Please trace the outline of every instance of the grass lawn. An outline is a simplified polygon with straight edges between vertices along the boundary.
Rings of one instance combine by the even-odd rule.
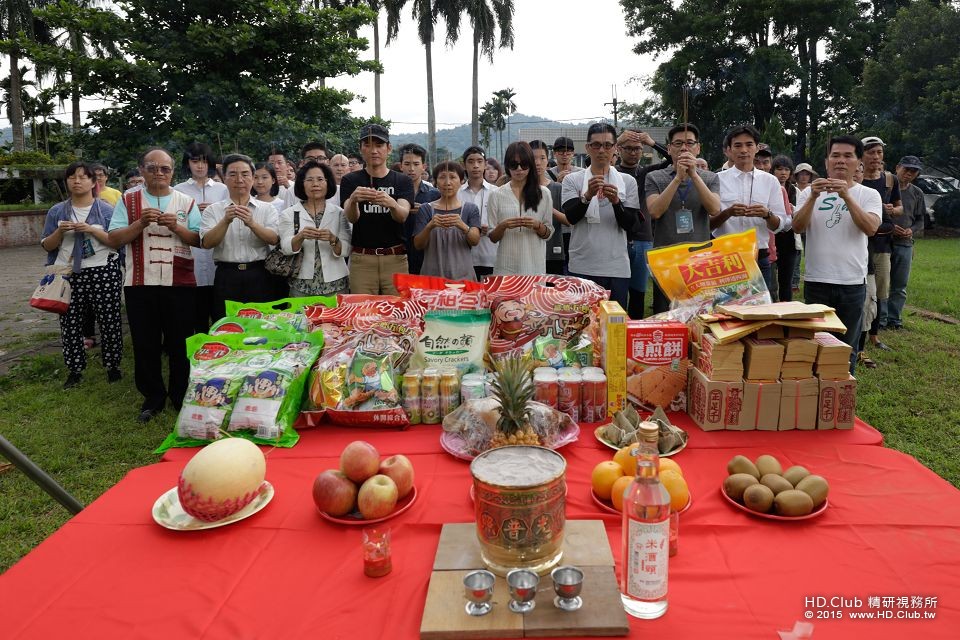
[[[91,362],[81,386],[66,392],[60,389],[66,373],[59,353],[36,356],[19,364],[8,376],[0,377],[0,432],[85,504],[90,503],[133,468],[158,461],[152,451],[172,429],[175,417],[171,410],[144,426],[134,423],[141,399],[132,382],[132,358],[128,347],[123,364],[124,380],[109,386],[99,361]],[[960,369],[960,327],[908,314],[904,331],[883,333],[883,338],[895,351],[869,353],[880,364],[876,370],[859,370],[858,415],[884,433],[886,445],[914,456],[947,480],[960,488],[960,404],[956,399]],[[70,515],[16,469],[0,473],[0,569],[4,571],[66,521]],[[931,239],[919,241],[909,291],[908,305],[960,318],[960,239]]]

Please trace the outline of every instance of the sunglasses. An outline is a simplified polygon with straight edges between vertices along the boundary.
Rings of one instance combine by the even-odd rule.
[[[515,170],[528,170],[530,166],[520,161],[516,161],[508,164],[508,169]]]
[[[160,174],[167,175],[172,174],[173,170],[172,166],[160,166],[151,164],[144,167],[145,171],[152,174]]]

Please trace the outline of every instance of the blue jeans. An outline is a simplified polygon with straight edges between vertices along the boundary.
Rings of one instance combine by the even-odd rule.
[[[760,254],[758,257],[758,266],[772,300],[775,299],[773,295],[774,289],[774,280],[771,265],[768,254]]]
[[[850,285],[841,285],[817,282],[804,281],[804,296],[806,304],[823,304],[834,308],[838,317],[846,328],[846,333],[839,337],[845,343],[852,347],[850,367],[850,373],[854,374],[862,321],[862,316],[866,293],[866,284]]]
[[[646,257],[647,252],[654,247],[652,241],[635,241],[628,244],[628,250],[631,266],[631,275],[629,285],[630,289],[640,292],[646,292],[649,273]]]
[[[623,277],[614,277],[592,276],[570,272],[570,276],[577,277],[592,281],[610,291],[611,293],[610,299],[619,303],[625,311],[628,306],[628,292],[630,279]]]
[[[914,246],[893,244],[891,258],[890,291],[889,298],[887,302],[887,315],[886,326],[900,327],[903,323],[902,314],[906,299],[906,289],[911,269]]]

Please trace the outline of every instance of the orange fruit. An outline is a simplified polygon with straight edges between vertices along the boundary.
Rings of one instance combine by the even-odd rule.
[[[622,513],[624,494],[625,492],[635,477],[626,475],[617,479],[614,483],[611,489],[611,501],[614,508]]]
[[[606,500],[610,499],[612,487],[616,480],[624,475],[623,468],[617,463],[611,460],[607,460],[596,465],[591,474],[591,480],[592,488],[599,498]]]
[[[689,489],[685,480],[681,474],[676,471],[671,469],[666,469],[660,475],[660,479],[670,495],[671,499],[671,509],[678,512],[686,506],[690,499]]]
[[[659,467],[660,473],[668,469],[673,470],[677,472],[682,476],[683,472],[679,464],[670,458],[664,458],[660,457],[659,460]]]
[[[638,446],[635,442],[618,450],[612,460],[616,462],[623,468],[625,474],[631,476],[636,474],[636,450]]]

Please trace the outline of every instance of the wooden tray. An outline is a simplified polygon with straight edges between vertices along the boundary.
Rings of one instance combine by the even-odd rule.
[[[574,612],[562,611],[553,606],[554,590],[549,575],[542,577],[536,598],[536,609],[525,615],[512,613],[508,608],[509,596],[505,580],[497,576],[494,591],[492,612],[484,616],[472,617],[465,613],[462,579],[469,571],[483,568],[474,523],[445,524],[442,529],[428,590],[420,631],[421,640],[452,640],[494,638],[604,636],[623,636],[629,633],[627,618],[621,604],[612,555],[603,522],[598,520],[573,520],[565,522],[564,554],[560,564],[573,564],[584,571],[583,608]]]

